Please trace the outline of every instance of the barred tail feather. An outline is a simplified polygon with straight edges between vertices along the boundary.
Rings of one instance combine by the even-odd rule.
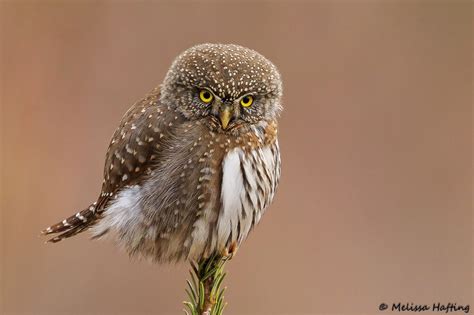
[[[75,214],[60,222],[49,227],[40,232],[44,235],[55,234],[60,233],[60,234],[48,240],[47,242],[55,243],[75,235],[90,227],[90,226],[94,224],[98,217],[95,211],[97,205],[93,204],[90,207]]]

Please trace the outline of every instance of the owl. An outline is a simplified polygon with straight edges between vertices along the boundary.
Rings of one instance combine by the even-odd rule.
[[[277,135],[277,120],[282,109],[282,83],[280,74],[274,64],[256,51],[234,44],[200,44],[184,51],[174,60],[161,85],[137,102],[127,111],[112,138],[106,154],[102,190],[97,200],[85,209],[42,231],[45,235],[56,234],[48,241],[55,243],[86,230],[92,230],[92,238],[110,236],[131,255],[158,262],[175,262],[183,260],[199,260],[215,254],[228,256],[234,253],[259,221],[274,197],[281,173],[280,153]]]

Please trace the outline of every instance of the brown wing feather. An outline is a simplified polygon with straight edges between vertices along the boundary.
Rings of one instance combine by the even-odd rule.
[[[159,159],[161,147],[169,136],[169,128],[179,117],[172,116],[172,111],[162,105],[159,101],[159,89],[157,88],[130,108],[123,117],[110,142],[106,155],[104,170],[104,179],[101,193],[96,203],[68,218],[41,231],[45,235],[49,234],[62,233],[48,241],[57,242],[77,234],[91,227],[101,218],[101,214],[105,211],[109,202],[115,198],[120,190],[125,187],[138,184],[153,172],[153,163]]]

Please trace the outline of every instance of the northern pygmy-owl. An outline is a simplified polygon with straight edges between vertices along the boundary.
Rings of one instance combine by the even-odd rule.
[[[267,59],[253,50],[232,44],[201,44],[184,51],[172,64],[162,84],[128,110],[111,140],[106,156],[103,185],[98,200],[84,210],[44,230],[44,234],[59,233],[49,242],[57,242],[90,228],[95,239],[111,233],[130,254],[162,262],[205,258],[215,253],[234,252],[259,220],[273,198],[280,176],[280,156],[277,138],[277,118],[281,112],[282,82],[277,68]]]

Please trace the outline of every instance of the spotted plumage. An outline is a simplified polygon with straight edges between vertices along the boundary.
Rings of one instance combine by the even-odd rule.
[[[279,72],[273,64],[255,51],[237,45],[203,44],[190,48],[176,58],[161,85],[129,109],[112,137],[106,156],[102,190],[97,201],[84,210],[44,230],[44,234],[59,233],[49,241],[56,242],[90,228],[95,238],[111,235],[131,254],[162,262],[205,258],[215,252],[225,253],[236,249],[258,222],[274,196],[280,176],[280,156],[277,135],[277,119],[281,109],[282,86]]]

